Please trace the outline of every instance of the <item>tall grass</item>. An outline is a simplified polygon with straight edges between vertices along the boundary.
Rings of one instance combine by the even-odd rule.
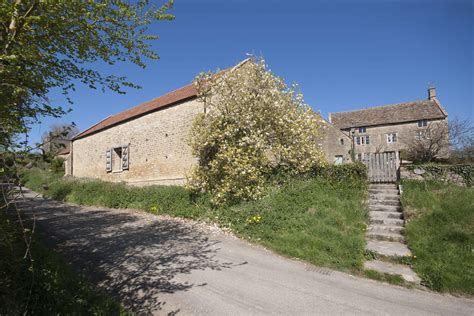
[[[404,193],[401,200],[408,215],[408,223],[406,228],[407,240],[412,251],[415,256],[414,267],[426,286],[438,291],[474,295],[474,252],[473,248],[474,240],[474,188],[463,187],[437,182],[403,181]]]
[[[315,264],[343,270],[360,270],[364,257],[364,236],[367,220],[367,214],[364,203],[366,196],[366,185],[362,179],[345,180],[341,179],[331,180],[324,177],[307,177],[284,182],[285,184],[269,188],[269,195],[258,201],[241,203],[237,205],[217,208],[212,207],[206,195],[196,196],[182,187],[172,186],[163,186],[133,187],[118,183],[109,183],[101,181],[69,180],[54,180],[49,183],[49,189],[44,193],[55,199],[86,205],[96,205],[114,208],[134,208],[156,213],[215,222],[234,231],[238,235],[264,245],[284,255],[300,258]],[[34,190],[42,189],[35,173],[43,171],[29,170],[24,177],[26,186]]]

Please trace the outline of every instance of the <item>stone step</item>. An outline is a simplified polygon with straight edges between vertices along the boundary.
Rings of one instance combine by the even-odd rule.
[[[370,206],[376,206],[380,205],[387,206],[399,206],[401,205],[399,200],[384,200],[372,199],[372,198],[368,200]]]
[[[397,194],[399,193],[398,189],[370,189],[369,187],[369,193],[374,194]]]
[[[368,240],[367,242],[366,249],[374,252],[380,255],[385,256],[393,256],[400,257],[411,256],[411,252],[405,244],[398,242],[385,241],[377,240]]]
[[[404,226],[404,220],[400,219],[390,218],[370,218],[370,223],[372,224],[376,224],[394,226]]]
[[[385,194],[369,194],[369,199],[385,201],[386,200],[394,200],[399,201],[401,196],[393,194],[389,195]]]
[[[383,211],[370,211],[369,214],[371,219],[403,219],[403,213],[399,212]]]
[[[390,225],[378,224],[373,224],[368,227],[368,231],[373,232],[391,232],[401,234],[403,234],[405,230],[403,226]]]
[[[388,262],[377,260],[369,261],[364,263],[364,268],[368,270],[374,270],[381,273],[386,273],[394,275],[400,275],[405,281],[413,283],[420,284],[420,279],[414,271],[410,267],[406,265],[396,264]]]
[[[399,233],[395,232],[385,231],[368,231],[366,235],[368,239],[380,240],[391,241],[395,241],[403,243],[405,240],[404,236]]]
[[[390,189],[397,190],[398,188],[399,187],[395,184],[370,184],[369,187],[369,189],[378,189],[376,190],[385,189]]]
[[[388,205],[377,203],[379,204],[369,204],[369,210],[372,211],[391,212],[400,212],[401,214],[401,207],[396,205]]]

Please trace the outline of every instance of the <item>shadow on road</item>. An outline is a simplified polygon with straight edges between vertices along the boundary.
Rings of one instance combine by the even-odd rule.
[[[161,308],[166,302],[160,300],[160,293],[173,293],[177,291],[185,291],[194,286],[205,286],[205,284],[192,284],[179,281],[179,275],[189,273],[195,270],[232,268],[233,264],[229,262],[219,262],[215,257],[219,242],[211,240],[205,235],[189,225],[170,220],[156,221],[147,216],[89,207],[80,207],[37,198],[36,200],[27,199],[21,204],[26,214],[35,212],[39,233],[47,243],[62,254],[66,260],[97,284],[118,299],[128,308],[139,314],[148,314]]]

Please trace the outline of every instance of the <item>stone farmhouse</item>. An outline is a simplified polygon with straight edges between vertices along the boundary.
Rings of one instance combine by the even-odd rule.
[[[428,88],[428,98],[424,100],[375,107],[345,112],[329,113],[329,121],[346,135],[351,138],[356,160],[364,161],[370,153],[395,152],[398,158],[399,152],[407,148],[408,143],[427,137],[426,131],[430,124],[443,123],[447,123],[448,114],[437,99],[436,95],[436,91],[434,87]],[[448,146],[442,151],[441,156],[446,156],[448,153]],[[447,128],[447,124],[438,124],[443,128]],[[445,135],[447,135],[447,129]]]
[[[148,185],[152,184],[177,185],[185,183],[187,173],[197,161],[187,143],[187,138],[195,116],[199,113],[205,113],[204,105],[198,100],[196,88],[192,83],[162,96],[106,118],[75,136],[72,140],[69,153],[65,163],[66,175],[83,178],[95,178],[112,182],[124,182],[134,185]],[[427,100],[388,105],[347,112],[331,113],[328,122],[321,117],[323,131],[319,144],[329,162],[337,164],[352,162],[352,148],[356,159],[364,160],[368,153],[393,152],[397,154],[405,147],[406,142],[417,137],[423,137],[423,132],[431,121],[447,121],[447,114],[437,99],[434,88],[430,88]],[[251,60],[247,59],[232,68],[223,71],[237,71]]]
[[[192,83],[162,96],[106,118],[77,135],[72,139],[71,152],[65,163],[67,175],[84,178],[96,178],[107,181],[116,182],[124,182],[135,185],[161,184],[166,185],[181,184],[185,183],[187,171],[198,161],[192,156],[190,148],[187,144],[187,139],[194,117],[199,113],[205,113],[204,105],[197,99],[197,91]],[[320,145],[326,154],[328,160],[341,163],[350,161],[350,147],[351,139],[331,124],[321,118],[324,128],[324,136],[320,141]],[[236,71],[251,59],[247,59],[232,68],[224,71]]]

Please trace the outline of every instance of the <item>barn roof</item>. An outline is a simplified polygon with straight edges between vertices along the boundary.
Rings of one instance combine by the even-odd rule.
[[[193,84],[190,84],[154,99],[119,113],[108,117],[85,130],[74,137],[73,140],[79,139],[94,133],[138,117],[168,106],[170,106],[197,96],[197,90]]]
[[[158,110],[170,106],[175,105],[184,101],[192,99],[197,97],[197,90],[193,83],[185,86],[159,97],[114,115],[109,116],[75,136],[72,140],[82,138],[102,130],[106,129],[124,122]],[[235,69],[252,60],[251,58],[247,58],[236,65],[230,68],[225,69],[217,73],[216,76],[228,71]]]

